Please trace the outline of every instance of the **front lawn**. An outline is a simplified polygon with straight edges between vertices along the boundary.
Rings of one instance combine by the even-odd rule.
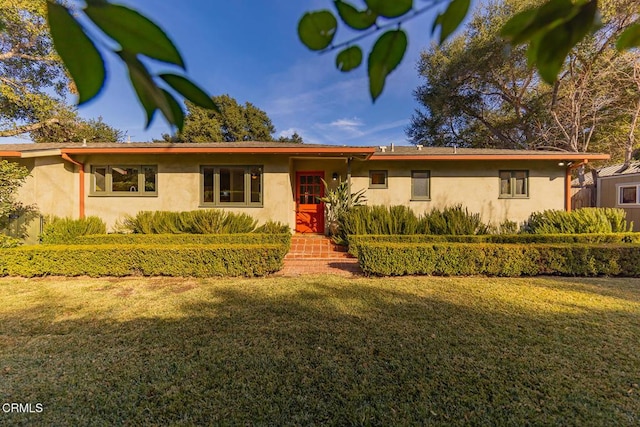
[[[155,425],[251,424],[274,425],[347,424],[394,425],[400,424],[485,425],[567,424],[572,425],[640,425],[640,286],[637,279],[542,278],[519,279],[415,277],[375,279],[347,279],[331,276],[309,276],[298,278],[228,279],[124,278],[90,279],[86,278],[0,279],[0,425]],[[32,403],[32,413],[12,413],[4,403]]]

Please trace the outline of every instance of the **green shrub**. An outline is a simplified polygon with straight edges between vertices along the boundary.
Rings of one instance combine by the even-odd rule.
[[[488,234],[488,226],[483,223],[478,213],[470,213],[467,208],[463,208],[462,205],[456,205],[442,210],[434,209],[419,220],[425,225],[420,227],[423,234],[447,235],[463,235]]]
[[[362,270],[367,274],[384,276],[403,275],[475,275],[506,276],[510,277],[540,275],[589,276],[601,275],[635,277],[640,276],[640,245],[548,244],[503,244],[481,243],[369,243],[360,246],[358,259]]]
[[[488,232],[488,226],[482,223],[480,215],[471,213],[460,205],[446,208],[442,211],[435,209],[423,216],[418,217],[409,207],[399,205],[390,207],[377,205],[373,206],[361,206],[355,207],[343,215],[340,219],[343,241],[348,243],[351,235],[409,235],[422,234],[451,235],[484,234]]]
[[[269,234],[291,234],[291,230],[289,226],[280,222],[268,221],[256,228],[252,233]]]
[[[73,241],[80,236],[99,234],[106,234],[106,225],[98,216],[91,216],[79,219],[63,218],[53,216],[45,219],[45,223],[40,238],[41,242],[47,244],[53,244],[68,243]]]
[[[570,212],[555,210],[548,210],[531,214],[524,227],[524,231],[528,233],[541,234],[574,233],[617,233],[631,231],[633,227],[632,223],[628,225],[626,219],[626,213],[623,209],[609,208],[583,208]]]
[[[284,255],[287,251],[287,246],[280,244],[239,245],[132,245],[46,245],[26,246],[0,251],[0,275],[31,277],[48,275],[77,276],[86,275],[94,277],[139,275],[152,276],[183,276],[202,277],[225,276],[262,276],[282,269]]]
[[[250,233],[226,234],[108,234],[87,236],[83,236],[76,239],[71,243],[81,245],[102,245],[106,244],[111,245],[117,244],[128,245],[132,244],[145,245],[212,245],[261,244],[279,244],[284,245],[289,248],[291,240],[291,233],[287,232],[279,234]]]
[[[179,212],[163,211],[141,211],[135,217],[126,216],[122,225],[124,229],[133,233],[146,234],[217,234],[248,233],[253,231],[256,226],[256,220],[246,213],[236,213],[213,209],[201,210]]]
[[[21,244],[21,240],[4,234],[0,234],[0,248],[12,248],[17,247]]]
[[[624,244],[631,243],[636,244],[640,243],[640,233],[628,232],[630,233],[586,234],[516,234],[508,235],[504,234],[492,235],[425,235],[421,234],[413,235],[355,235],[349,236],[349,253],[357,257],[360,246],[372,243],[472,243],[521,244],[542,243],[553,244]]]

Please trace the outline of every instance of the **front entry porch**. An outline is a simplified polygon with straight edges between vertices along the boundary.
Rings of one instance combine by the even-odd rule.
[[[362,275],[357,259],[348,253],[346,247],[337,245],[330,239],[322,235],[302,234],[297,234],[292,237],[291,248],[284,260],[284,268],[276,275],[289,276],[296,276],[304,274],[336,274],[346,276]]]

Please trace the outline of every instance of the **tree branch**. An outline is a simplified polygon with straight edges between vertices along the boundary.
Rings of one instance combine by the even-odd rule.
[[[50,119],[36,123],[20,126],[10,129],[0,131],[0,137],[10,137],[32,132],[39,129],[55,124],[59,124],[60,120],[57,118],[52,118]]]

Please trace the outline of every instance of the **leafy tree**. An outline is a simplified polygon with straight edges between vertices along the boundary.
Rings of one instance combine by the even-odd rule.
[[[103,121],[102,117],[87,120],[79,118],[73,113],[75,117],[71,120],[61,122],[59,126],[45,127],[31,133],[31,137],[34,142],[114,142],[123,142],[126,133],[109,125]]]
[[[510,148],[555,148],[567,151],[582,152],[593,148],[599,151],[608,151],[607,129],[614,129],[630,117],[620,112],[634,110],[639,96],[637,84],[627,76],[639,59],[638,52],[619,53],[613,45],[616,38],[635,15],[635,6],[632,1],[603,2],[603,27],[593,35],[587,37],[568,54],[568,60],[553,86],[543,82],[529,66],[525,47],[517,46],[510,50],[499,33],[521,2],[511,1],[490,4],[475,14],[463,34],[440,46],[433,46],[421,55],[419,70],[426,82],[414,92],[423,108],[417,111],[406,133],[413,142],[425,145],[448,145],[454,143],[464,146]]]
[[[241,106],[233,97],[226,94],[212,97],[219,110],[212,110],[203,108],[186,101],[187,111],[183,130],[174,137],[167,134],[162,135],[165,141],[180,142],[222,142],[245,141],[273,141],[273,135],[275,129],[267,113],[248,102]]]
[[[68,80],[61,61],[53,49],[46,23],[46,5],[45,1],[20,0],[0,0],[0,20],[5,28],[0,34],[0,136],[14,136],[39,130],[45,127],[60,123],[59,113],[63,110],[62,99],[69,91]]]
[[[524,47],[518,46],[509,51],[507,42],[500,38],[498,32],[515,9],[510,5],[493,3],[482,9],[473,17],[464,33],[442,45],[434,45],[422,54],[418,67],[426,82],[415,90],[416,98],[424,108],[416,112],[406,133],[413,142],[425,145],[457,145],[475,147],[517,148],[532,148],[538,143],[537,120],[545,114],[544,103],[550,89],[538,92],[539,81],[534,70],[528,68]]]
[[[88,120],[80,119],[77,114],[65,101],[66,97],[75,90],[66,73],[63,64],[53,48],[45,18],[46,10],[46,2],[29,0],[0,0],[0,20],[6,28],[0,34],[0,138],[28,133],[33,141],[40,142],[95,141],[122,141],[123,132],[113,128],[103,122],[101,118]]]
[[[286,137],[282,136],[278,138],[278,142],[299,143],[304,143],[302,136],[301,136],[296,132],[295,132],[291,135]]]

